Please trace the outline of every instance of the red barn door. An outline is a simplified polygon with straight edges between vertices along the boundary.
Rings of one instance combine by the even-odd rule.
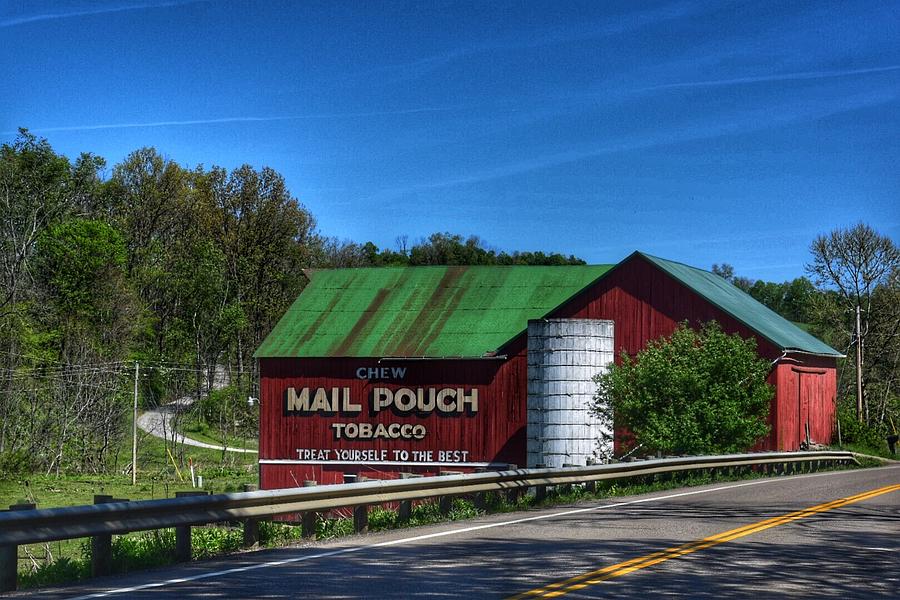
[[[797,398],[798,419],[797,424],[797,432],[790,432],[788,437],[796,440],[796,447],[806,441],[808,427],[811,441],[822,443],[829,437],[828,432],[824,431],[822,425],[825,416],[824,405],[827,400],[826,370],[795,369],[798,389]]]

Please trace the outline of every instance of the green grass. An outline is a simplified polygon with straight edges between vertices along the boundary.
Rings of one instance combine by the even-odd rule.
[[[255,455],[227,453],[224,461],[221,451],[185,446],[183,452],[184,465],[179,464],[177,471],[168,455],[163,441],[147,435],[139,442],[137,486],[132,486],[130,472],[101,475],[81,474],[62,474],[58,477],[52,474],[23,474],[4,477],[0,482],[0,507],[24,500],[37,503],[39,508],[43,508],[92,503],[94,494],[106,494],[131,500],[173,497],[175,492],[191,489],[190,473],[187,463],[193,461],[195,472],[204,477],[204,489],[214,493],[241,491],[243,483],[258,483],[258,468]]]
[[[139,431],[137,485],[131,485],[131,473],[121,471],[131,461],[131,437],[122,441],[119,451],[119,472],[107,474],[56,474],[37,473],[6,475],[0,478],[0,508],[23,502],[32,502],[43,508],[91,504],[95,495],[111,495],[115,498],[138,500],[173,497],[177,491],[192,490],[188,464],[192,461],[195,466],[195,473],[203,476],[205,490],[215,493],[242,491],[243,484],[258,484],[258,468],[256,454],[224,453],[220,451],[184,446],[174,458],[178,467],[177,471],[162,440]],[[85,540],[67,540],[48,544],[33,544],[20,547],[19,571],[33,577],[32,583],[39,585],[60,581],[70,581],[84,561],[82,547]],[[116,536],[116,540],[126,540],[132,536]]]
[[[895,460],[900,460],[900,454],[895,455],[891,455],[886,443],[882,446],[875,447],[866,444],[850,443],[839,446],[835,445],[833,449],[838,450],[847,451],[870,455]]]
[[[196,419],[185,424],[181,433],[187,437],[195,440],[211,444],[219,445],[223,445],[223,437],[221,433],[203,421]],[[225,436],[228,448],[258,449],[258,439],[254,438],[244,438],[229,436]]]

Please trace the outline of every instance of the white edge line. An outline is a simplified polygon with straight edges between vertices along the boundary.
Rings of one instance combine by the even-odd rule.
[[[69,600],[85,600],[155,588],[265,568],[353,553],[366,549],[388,547],[413,542],[504,526],[626,506],[708,493],[757,485],[784,482],[790,479],[775,478],[757,480],[712,488],[644,498],[628,501],[589,507],[498,522],[466,527],[366,545],[338,549],[331,551],[254,564],[217,571],[208,572],[186,577],[171,579],[124,588],[120,588],[74,597]],[[842,471],[796,476],[791,479],[822,477],[846,473]]]

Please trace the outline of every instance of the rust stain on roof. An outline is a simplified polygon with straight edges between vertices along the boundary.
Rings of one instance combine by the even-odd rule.
[[[405,338],[395,350],[399,355],[414,356],[421,356],[431,344],[437,339],[455,308],[459,305],[464,289],[458,285],[460,280],[466,272],[466,267],[452,266],[448,268],[423,309],[419,314],[407,332]]]
[[[389,290],[385,288],[381,288],[377,292],[375,296],[364,312],[361,315],[348,334],[337,346],[333,351],[333,355],[340,356],[347,355],[353,346],[358,343],[361,338],[363,332],[372,320],[388,296]]]

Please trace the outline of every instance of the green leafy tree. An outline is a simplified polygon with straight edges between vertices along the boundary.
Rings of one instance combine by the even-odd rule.
[[[51,227],[42,235],[38,243],[40,272],[52,300],[57,305],[59,313],[69,316],[93,320],[103,318],[103,309],[116,310],[108,305],[111,289],[122,281],[127,254],[122,236],[113,227],[102,221],[83,219],[70,219]]]
[[[766,420],[774,390],[766,382],[771,365],[756,354],[756,341],[724,333],[716,322],[709,322],[696,331],[683,322],[670,337],[652,341],[634,358],[623,353],[620,364],[611,366],[607,372],[596,377],[597,391],[592,409],[613,430],[612,425],[627,430],[635,443],[649,453],[703,454],[744,451],[769,432]]]
[[[33,447],[34,432],[41,436],[40,419],[33,416],[42,410],[40,395],[32,392],[38,385],[19,371],[28,371],[44,358],[46,342],[58,337],[58,331],[41,323],[47,310],[39,300],[40,293],[36,263],[38,241],[48,228],[61,222],[89,206],[95,193],[102,160],[87,154],[82,154],[73,166],[67,158],[56,153],[46,141],[21,128],[13,143],[0,145],[0,367],[0,452],[26,452],[39,463]]]

